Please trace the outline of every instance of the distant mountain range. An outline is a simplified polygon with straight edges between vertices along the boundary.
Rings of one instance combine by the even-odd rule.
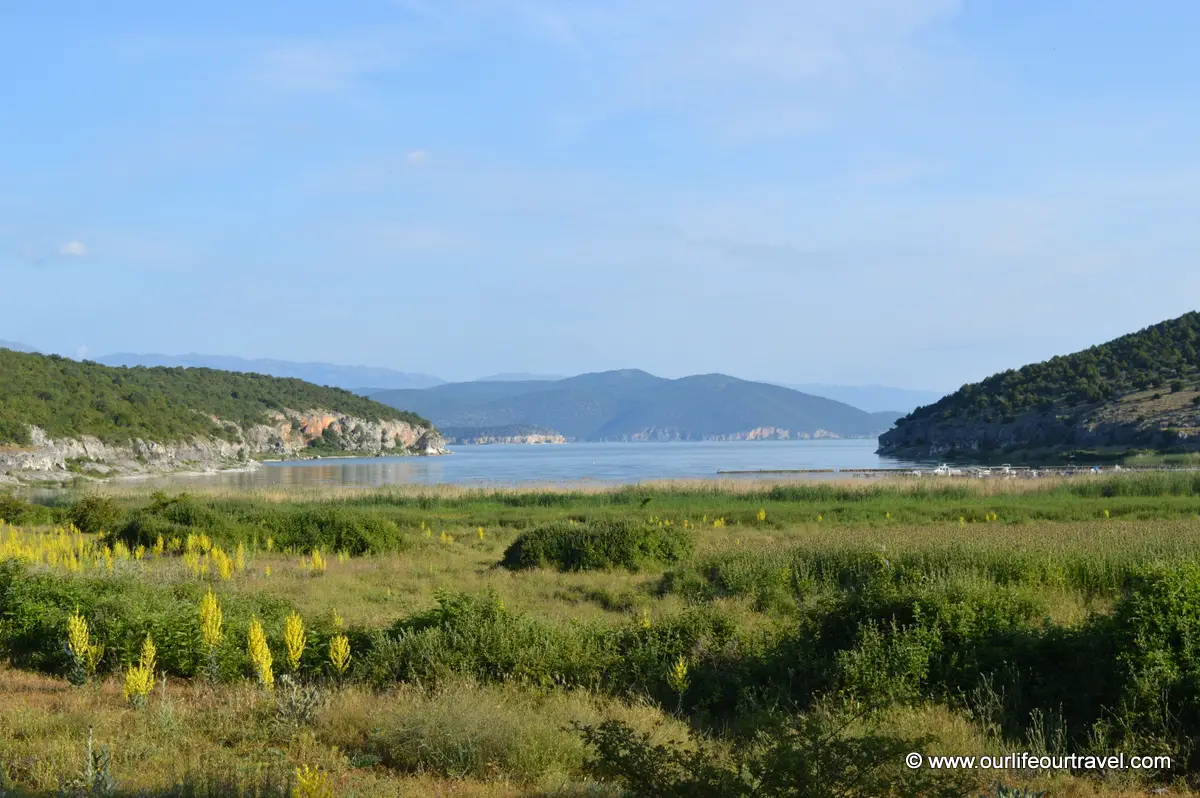
[[[401,372],[385,368],[362,366],[348,366],[317,362],[298,362],[270,359],[248,359],[239,357],[190,353],[177,356],[158,354],[115,353],[96,358],[96,362],[111,366],[144,366],[199,367],[238,372],[250,372],[279,377],[295,378],[319,385],[337,387],[352,390],[368,384],[380,390],[426,388],[445,383],[440,378],[426,374]]]
[[[364,396],[397,389],[424,389],[450,383],[435,375],[399,371],[387,368],[343,365],[320,362],[299,362],[275,359],[252,359],[230,356],[191,353],[182,355],[115,353],[94,358],[97,363],[113,366],[135,366],[201,367],[232,371],[260,373],[268,376],[297,378],[316,384],[342,388]],[[832,385],[816,383],[800,384],[770,383],[811,395],[831,399],[868,412],[894,412],[899,415],[941,399],[941,394],[929,391],[911,390],[878,385],[858,386]],[[568,378],[563,375],[503,372],[486,376],[472,381],[482,383],[513,382],[517,383],[558,382]],[[24,344],[0,341],[0,346],[24,352],[38,351]]]
[[[554,381],[566,379],[568,375],[554,375],[523,373],[499,373],[479,378],[474,381],[479,382],[500,382],[523,381]]]
[[[27,353],[33,353],[37,351],[33,348],[21,343],[2,340],[0,340],[0,348],[7,349],[18,352]]]
[[[402,407],[430,418],[436,426],[458,429],[526,425],[553,430],[572,440],[586,441],[653,440],[712,440],[874,436],[889,428],[901,412],[869,413],[846,404],[771,384],[743,380],[715,373],[667,380],[639,370],[623,370],[580,375],[566,379],[449,383],[422,390],[391,390],[372,394],[371,398],[394,407]]]

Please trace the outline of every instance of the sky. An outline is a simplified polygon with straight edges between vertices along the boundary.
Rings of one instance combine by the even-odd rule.
[[[564,373],[636,367],[667,377],[713,372],[780,382],[871,383],[946,391],[1004,369],[1083,348],[1197,308],[1200,240],[1200,60],[1194,53],[1200,6],[1192,0],[1045,0],[739,0],[288,0],[182,2],[41,0],[0,6],[0,337],[78,358],[114,352],[208,353],[381,366],[462,380],[500,371]]]

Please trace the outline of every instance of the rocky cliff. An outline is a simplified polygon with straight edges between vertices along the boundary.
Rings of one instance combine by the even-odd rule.
[[[97,475],[162,473],[172,471],[205,471],[257,467],[256,455],[298,456],[307,452],[328,453],[332,451],[367,454],[409,454],[436,455],[445,453],[445,443],[438,431],[397,420],[367,419],[320,409],[271,413],[269,422],[245,427],[224,423],[229,439],[198,436],[186,441],[160,442],[136,439],[127,444],[106,443],[92,436],[49,438],[41,428],[30,426],[29,445],[0,447],[0,474],[10,477],[43,477],[69,472]]]
[[[446,427],[442,431],[448,444],[465,445],[506,444],[559,444],[566,443],[567,439],[557,431],[532,425],[500,425],[483,427]]]
[[[837,439],[843,436],[821,429],[812,432],[802,431],[794,432],[787,429],[767,426],[734,433],[698,435],[678,428],[660,427],[650,427],[634,433],[618,436],[606,436],[601,440],[610,441],[651,441],[662,442],[685,441],[732,441]]]
[[[446,438],[446,443],[452,445],[520,444],[567,444],[566,438],[560,434],[556,433],[547,434],[537,433],[510,435],[496,435],[484,433],[463,433]]]

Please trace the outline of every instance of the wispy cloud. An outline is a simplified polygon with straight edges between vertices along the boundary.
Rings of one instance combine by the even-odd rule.
[[[257,55],[251,69],[252,80],[258,86],[269,90],[301,94],[314,93],[335,93],[350,89],[365,76],[395,67],[402,59],[395,42],[382,35],[366,34],[327,41],[291,42],[268,47]]]
[[[851,103],[862,92],[899,92],[936,78],[940,64],[923,41],[923,34],[958,13],[959,0],[747,0],[734,4],[718,0],[665,0],[656,4],[634,0],[612,0],[604,4],[563,3],[552,0],[460,0],[456,5],[465,13],[505,10],[533,35],[583,55],[580,68],[588,73],[592,103],[600,102],[600,115],[620,113],[632,109],[682,112],[693,116],[728,137],[741,139],[802,133],[825,121],[830,110]]]
[[[723,255],[745,265],[775,269],[794,269],[828,264],[831,258],[828,253],[804,249],[788,244],[738,241],[713,240],[702,242]]]
[[[80,241],[75,240],[62,244],[58,249],[58,255],[65,257],[85,257],[88,253],[87,247]]]
[[[457,230],[431,223],[415,222],[386,223],[355,225],[338,230],[337,236],[344,248],[357,256],[372,258],[436,257],[458,254],[471,249],[473,242],[471,237]]]

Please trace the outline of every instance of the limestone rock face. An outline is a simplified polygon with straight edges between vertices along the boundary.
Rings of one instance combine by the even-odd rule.
[[[800,440],[830,438],[839,438],[843,436],[821,429],[811,431],[796,431],[769,426],[722,434],[696,435],[676,428],[660,427],[652,427],[630,434],[617,437],[607,437],[603,440],[620,441],[651,441],[662,442],[685,441],[742,441],[765,440]]]
[[[460,432],[448,438],[450,444],[469,445],[508,444],[563,444],[567,442],[566,438],[558,433],[535,433],[511,435],[499,435],[486,432],[472,433]]]
[[[1062,415],[1051,412],[1030,412],[1006,421],[978,421],[959,419],[906,419],[895,428],[880,436],[878,452],[882,454],[937,458],[948,455],[977,457],[1022,450],[1056,451],[1085,450],[1157,449],[1174,451],[1200,449],[1200,415],[1171,417],[1155,416],[1140,419],[1116,418],[1105,415],[1105,408]]]
[[[0,447],[0,480],[8,481],[17,476],[43,476],[71,472],[100,476],[112,474],[148,474],[182,470],[206,472],[238,468],[258,468],[254,455],[271,454],[285,457],[302,454],[316,438],[351,453],[444,455],[444,441],[435,430],[390,419],[364,419],[320,409],[274,412],[270,422],[245,428],[227,423],[228,439],[201,437],[182,441],[162,442],[137,439],[125,444],[110,444],[90,436],[51,439],[39,427],[30,427],[30,444],[25,447]]]
[[[426,430],[410,448],[413,452],[423,455],[437,455],[446,454],[445,441],[441,434],[435,430]]]

